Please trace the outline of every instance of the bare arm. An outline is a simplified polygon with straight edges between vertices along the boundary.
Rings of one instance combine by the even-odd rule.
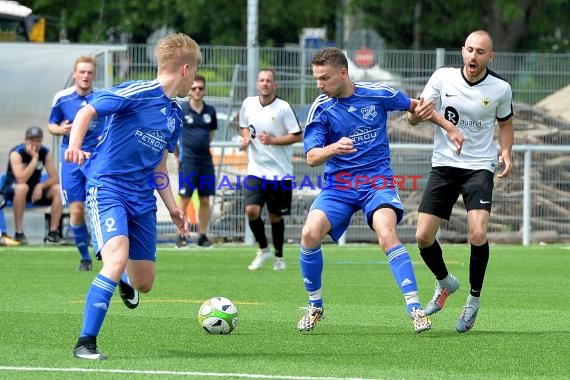
[[[335,143],[328,145],[324,147],[316,147],[311,149],[307,152],[307,156],[306,160],[308,165],[312,167],[320,165],[324,163],[332,157],[336,155],[344,155],[353,153],[357,151],[353,146],[353,141],[347,137],[343,137]]]
[[[33,153],[32,151],[28,151],[32,156],[31,160],[27,166],[23,165],[22,156],[18,152],[12,151],[9,158],[16,183],[21,184],[26,183],[31,176],[34,172],[38,162],[39,158],[38,152]]]
[[[243,128],[241,126],[239,132],[241,137],[240,142],[240,146],[242,150],[245,150],[249,144],[250,144],[251,140],[249,129],[250,128]]]
[[[290,134],[279,136],[274,136],[263,131],[259,136],[260,142],[266,145],[290,145],[302,141],[302,133],[294,134]]]
[[[48,128],[49,132],[53,135],[59,136],[64,135],[69,135],[71,131],[72,125],[70,121],[66,119],[62,123],[58,124],[50,123],[48,124]]]
[[[48,175],[48,179],[42,183],[42,184],[44,188],[48,188],[59,183],[58,171],[55,164],[53,157],[53,156],[50,151],[46,157],[45,168]]]
[[[501,153],[499,157],[499,162],[502,162],[504,166],[504,171],[497,176],[500,178],[504,178],[508,176],[512,170],[511,152],[514,139],[514,132],[513,128],[512,117],[507,120],[499,122],[499,142],[501,150]]]
[[[177,160],[180,160],[180,141],[176,146],[174,151],[174,155]]]
[[[70,136],[69,146],[65,152],[64,157],[67,162],[73,162],[80,165],[84,163],[85,159],[89,158],[91,154],[90,152],[85,152],[81,150],[82,143],[90,123],[97,115],[95,109],[89,104],[80,109],[76,115],[73,124]]]
[[[464,138],[463,134],[460,131],[455,125],[446,119],[438,112],[434,108],[434,104],[432,99],[426,102],[422,97],[420,99],[414,106],[414,99],[412,99],[412,104],[408,113],[407,116],[408,123],[415,126],[422,121],[429,121],[446,131],[448,139],[453,143],[456,149],[456,154],[459,155],[463,146]]]

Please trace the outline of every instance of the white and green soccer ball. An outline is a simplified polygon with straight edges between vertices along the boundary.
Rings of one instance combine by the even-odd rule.
[[[213,297],[202,304],[200,308],[198,318],[200,324],[204,330],[211,334],[229,334],[234,330],[238,322],[238,312],[236,306],[228,299],[224,297]]]

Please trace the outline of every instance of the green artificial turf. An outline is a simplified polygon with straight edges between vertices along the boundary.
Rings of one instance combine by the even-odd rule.
[[[455,332],[455,322],[468,293],[469,246],[465,245],[444,245],[444,254],[450,271],[460,279],[462,286],[447,302],[444,310],[432,317],[433,329],[419,335],[415,334],[401,295],[383,255],[376,245],[324,245],[323,297],[327,314],[312,333],[301,333],[295,328],[307,298],[299,271],[297,246],[287,245],[285,251],[287,271],[274,273],[270,262],[254,273],[247,269],[256,249],[251,246],[218,246],[208,250],[196,249],[178,250],[163,246],[158,248],[157,275],[153,290],[141,296],[141,303],[136,310],[126,309],[116,291],[98,340],[99,349],[110,358],[100,363],[73,358],[72,350],[81,328],[85,294],[96,272],[76,272],[79,256],[74,247],[0,247],[0,379],[48,378],[61,379],[225,378],[298,379],[340,378],[393,379],[557,379],[570,377],[570,305],[567,301],[570,269],[570,250],[565,245],[539,246],[492,246],[479,315],[473,330],[464,334]],[[208,335],[198,324],[197,314],[201,303],[212,296],[225,296],[237,305],[240,320],[235,331],[225,336]],[[434,280],[414,246],[409,245],[423,304],[427,303],[433,294]],[[93,269],[99,270],[101,263],[96,262]]]

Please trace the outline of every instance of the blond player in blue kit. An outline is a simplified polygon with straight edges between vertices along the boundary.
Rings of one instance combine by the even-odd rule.
[[[90,103],[77,113],[72,128],[69,145],[65,153],[65,161],[83,164],[88,181],[87,188],[87,204],[92,224],[94,251],[102,257],[103,267],[92,283],[86,297],[83,325],[73,353],[78,358],[93,360],[107,359],[97,348],[96,340],[108,310],[115,288],[119,285],[120,295],[127,307],[134,308],[139,304],[139,292],[150,292],[154,281],[157,237],[155,187],[181,233],[188,234],[188,227],[184,213],[178,208],[169,184],[153,182],[157,176],[161,178],[167,171],[166,162],[168,151],[173,152],[182,128],[182,112],[175,98],[185,96],[191,88],[197,67],[202,63],[202,57],[198,44],[186,35],[179,33],[166,36],[158,42],[155,51],[158,67],[157,80],[143,80],[127,82],[107,90],[98,91]],[[82,141],[91,120],[96,117],[106,117],[106,125],[103,137],[92,154],[82,150]]]

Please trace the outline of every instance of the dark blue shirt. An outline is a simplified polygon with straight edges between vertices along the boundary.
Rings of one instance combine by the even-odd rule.
[[[182,132],[180,138],[180,156],[183,162],[203,162],[203,160],[211,160],[210,145],[210,132],[217,129],[217,118],[215,108],[204,103],[202,111],[199,113],[190,108],[188,100],[180,104],[184,115]]]
[[[31,190],[40,182],[42,173],[45,166],[46,158],[49,151],[47,147],[42,145],[38,153],[39,155],[35,170],[28,180],[26,182]],[[16,152],[21,155],[23,164],[26,168],[28,166],[32,159],[31,155],[27,153],[25,143],[23,143],[13,148],[10,152]],[[4,185],[5,189],[12,186],[15,182],[15,178],[10,161],[8,163],[5,186]]]

